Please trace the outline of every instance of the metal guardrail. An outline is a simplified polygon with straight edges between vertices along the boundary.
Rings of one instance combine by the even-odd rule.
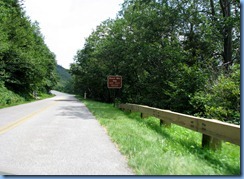
[[[121,109],[128,110],[132,112],[140,112],[142,117],[155,116],[153,117],[159,118],[162,123],[165,123],[169,125],[171,123],[196,131],[203,134],[202,142],[202,146],[208,146],[211,148],[218,148],[218,146],[222,143],[219,141],[223,140],[240,146],[240,126],[224,122],[218,120],[212,119],[201,118],[184,114],[179,113],[168,110],[165,110],[151,107],[143,105],[131,104],[120,104],[119,107]]]

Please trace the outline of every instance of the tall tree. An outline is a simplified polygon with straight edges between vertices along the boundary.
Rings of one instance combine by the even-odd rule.
[[[50,51],[44,42],[43,36],[41,34],[37,23],[32,23],[26,15],[22,7],[22,1],[14,0],[7,1],[5,0],[0,0],[0,5],[1,10],[0,15],[0,30],[1,38],[0,36],[1,46],[0,51],[1,77],[0,79],[3,81],[5,86],[9,89],[27,96],[34,90],[38,90],[48,91],[55,83],[55,75],[53,74],[56,64],[55,58],[54,54]]]
[[[226,86],[222,85],[223,74],[225,77],[232,76],[233,69],[237,70],[240,57],[239,53],[240,37],[239,20],[240,9],[238,5],[239,1],[209,0],[198,1],[156,0],[147,1],[141,0],[125,0],[116,20],[108,20],[99,25],[95,31],[88,37],[84,48],[78,51],[73,64],[71,70],[76,80],[75,85],[77,85],[82,92],[86,91],[91,98],[107,101],[111,101],[110,91],[106,87],[106,76],[110,74],[123,75],[123,87],[119,96],[123,102],[139,103],[191,114],[206,114],[210,111],[203,108],[217,97],[211,89],[214,85],[218,86],[218,90],[232,89],[235,85]],[[233,93],[227,95],[236,99],[230,103],[234,106],[238,106],[238,92],[233,89]],[[210,101],[198,94],[210,94],[213,96]],[[224,105],[220,100],[226,101],[219,97],[217,101],[219,105]],[[239,79],[235,77],[229,80],[234,80]],[[92,80],[96,75],[96,81]],[[238,84],[238,81],[233,82]],[[217,113],[221,112],[216,110]]]

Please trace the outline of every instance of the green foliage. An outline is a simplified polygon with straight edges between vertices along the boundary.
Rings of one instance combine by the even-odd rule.
[[[231,73],[227,75],[228,74],[221,74],[215,82],[209,84],[205,91],[197,92],[194,96],[191,101],[195,108],[199,110],[199,115],[204,116],[210,118],[215,118],[220,120],[238,124],[240,124],[240,65],[234,65],[231,69]]]
[[[4,0],[0,0],[0,79],[3,83],[6,88],[25,97],[30,97],[33,91],[48,92],[56,83],[54,71],[56,65],[55,56],[48,48],[44,42],[44,39],[41,33],[37,22],[32,23],[27,16],[26,16],[22,6],[21,1],[14,0],[8,1]]]
[[[198,2],[193,0],[189,1],[178,1],[174,0],[164,1],[159,1],[125,0],[118,16],[115,20],[109,19],[101,23],[86,40],[84,48],[78,51],[74,59],[75,61],[71,68],[71,72],[74,77],[74,82],[75,92],[79,94],[87,93],[88,98],[109,102],[113,101],[114,90],[107,89],[107,84],[106,80],[108,75],[121,75],[123,78],[123,87],[115,92],[118,100],[122,102],[137,103],[172,110],[183,113],[200,115],[218,118],[225,116],[224,119],[229,121],[234,117],[235,122],[240,115],[240,111],[238,105],[238,91],[233,91],[239,85],[238,80],[229,76],[233,73],[237,73],[238,69],[231,69],[232,66],[240,64],[240,2],[234,1],[220,0],[222,1],[205,0]],[[233,94],[229,94],[228,90],[232,90]],[[229,81],[222,83],[227,78]]]
[[[73,88],[73,80],[71,75],[68,71],[68,70],[59,65],[57,65],[56,68],[57,73],[58,77],[58,81],[57,84],[54,89],[60,91],[68,93],[73,93],[74,89]]]
[[[2,83],[0,83],[0,108],[3,107],[8,106],[12,104],[16,104],[21,103],[25,101],[25,99],[17,94],[13,93],[13,92],[8,90],[4,87]]]
[[[213,151],[201,148],[201,134],[179,126],[173,125],[169,128],[160,127],[159,123],[159,119],[151,117],[142,120],[139,113],[125,113],[113,107],[112,105],[88,100],[83,100],[84,103],[106,129],[111,138],[117,145],[121,153],[125,155],[128,160],[129,165],[137,175],[240,175],[240,147],[226,142],[223,142],[221,150]]]

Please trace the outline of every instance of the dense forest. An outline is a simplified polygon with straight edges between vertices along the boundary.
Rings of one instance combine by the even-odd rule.
[[[112,102],[115,94],[117,98],[116,101],[143,104],[193,115],[222,120],[238,124],[240,124],[240,0],[204,0],[200,1],[192,0],[183,1],[169,0],[125,0],[116,19],[108,19],[101,23],[86,40],[84,47],[77,51],[70,69],[74,82],[70,78],[66,70],[56,64],[55,54],[51,52],[45,43],[37,22],[32,22],[25,13],[22,0],[0,0],[0,104],[3,105],[31,98],[33,91],[46,93],[53,89],[80,94],[87,93],[88,98],[106,102]],[[123,88],[114,90],[107,88],[107,75],[121,75],[123,79]]]
[[[42,93],[47,93],[57,83],[56,78],[56,62],[54,53],[51,52],[45,43],[43,35],[41,33],[37,22],[32,22],[26,15],[23,6],[22,1],[14,0],[0,0],[0,104],[3,105],[13,103],[31,98],[34,91]]]
[[[108,19],[101,23],[86,40],[85,46],[78,51],[74,58],[74,62],[71,66],[71,71],[74,78],[74,88],[76,93],[82,94],[86,92],[88,97],[94,99],[106,102],[112,102],[115,91],[118,102],[138,103],[198,116],[217,119],[238,124],[240,123],[240,0],[204,0],[200,1],[194,0],[125,0],[116,19]],[[121,75],[123,79],[123,87],[119,90],[107,89],[107,75]]]

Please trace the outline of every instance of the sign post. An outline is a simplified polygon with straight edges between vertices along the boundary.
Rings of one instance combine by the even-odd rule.
[[[118,89],[122,88],[122,76],[117,76],[119,75],[113,76],[115,75],[109,75],[107,78],[107,86],[109,89]],[[116,94],[115,90],[114,91],[114,107],[115,105]]]

